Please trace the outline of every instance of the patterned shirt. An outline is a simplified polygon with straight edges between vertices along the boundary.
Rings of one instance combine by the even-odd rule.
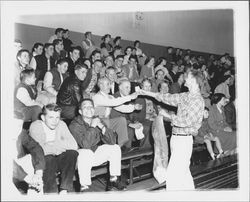
[[[154,119],[157,115],[155,110],[154,107],[153,102],[151,100],[147,99],[145,99],[146,103],[146,119],[150,120]]]
[[[165,103],[170,105],[177,106],[178,108],[177,113],[176,115],[172,115],[173,134],[191,134],[195,136],[197,135],[198,131],[201,126],[203,117],[204,109],[204,105],[205,107],[204,101],[200,93],[194,94],[192,94],[188,92],[184,93],[176,94],[166,94],[162,95],[162,99]]]
[[[93,70],[92,72],[92,77],[90,82],[86,90],[85,91],[86,94],[90,95],[91,92],[94,87],[97,83],[97,75]]]

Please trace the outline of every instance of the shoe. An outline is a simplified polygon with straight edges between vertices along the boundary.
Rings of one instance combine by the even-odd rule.
[[[214,159],[218,157],[214,154],[209,156],[212,158],[210,159],[214,160],[216,160]]]
[[[106,191],[121,191],[126,190],[126,185],[123,184],[121,180],[118,179],[114,181],[109,181],[108,184]]]
[[[217,158],[223,157],[224,153],[224,150],[223,152],[218,154],[216,157]]]
[[[81,193],[86,192],[90,191],[89,190],[89,186],[85,185],[87,186],[82,186],[80,187],[80,191]]]
[[[63,190],[63,189],[58,193],[61,195],[66,195],[68,193],[67,190]]]

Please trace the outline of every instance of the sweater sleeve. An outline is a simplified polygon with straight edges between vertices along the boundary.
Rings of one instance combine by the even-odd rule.
[[[51,72],[46,72],[45,74],[43,84],[44,82],[44,89],[48,92],[56,96],[57,95],[57,91],[55,90],[53,84],[52,86],[53,80],[53,76]]]
[[[22,137],[22,145],[28,150],[32,157],[32,163],[35,170],[44,170],[45,168],[45,164],[44,153],[42,148],[32,137],[25,133],[24,133]]]
[[[104,97],[104,96],[97,94],[92,98],[96,108],[98,106],[113,107],[118,106],[125,103],[129,101],[131,101],[131,97],[130,95],[122,97],[114,98],[113,99]]]
[[[77,150],[77,144],[74,138],[70,132],[66,124],[62,121],[61,120],[59,126],[60,130],[61,131],[57,131],[60,132],[60,145],[67,150],[67,149],[70,150]]]
[[[27,175],[27,174],[21,166],[16,163],[16,161],[13,161],[13,178],[17,179],[21,181],[25,180],[24,179]]]

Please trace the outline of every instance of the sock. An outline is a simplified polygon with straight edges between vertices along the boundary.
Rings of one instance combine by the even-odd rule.
[[[117,180],[117,176],[110,176],[110,181],[114,182],[115,181]]]
[[[222,154],[223,152],[222,148],[221,150],[220,148],[219,153]]]
[[[89,188],[89,186],[87,185],[81,185],[81,190],[84,190]]]
[[[210,154],[213,159],[215,158],[215,154],[213,153]]]

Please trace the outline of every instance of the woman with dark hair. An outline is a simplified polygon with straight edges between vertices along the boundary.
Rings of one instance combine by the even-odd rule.
[[[111,39],[111,35],[110,34],[106,34],[101,38],[103,42],[101,43],[100,47],[102,50],[104,56],[106,56],[112,52],[113,51],[113,47],[110,43]]]
[[[205,142],[208,151],[213,161],[216,158],[218,158],[224,153],[221,146],[220,139],[216,136],[214,136],[214,130],[209,126],[208,121],[209,114],[209,110],[206,106],[205,108],[203,118],[202,125],[199,130],[197,136],[195,136],[195,143],[204,144]],[[218,155],[215,155],[213,150],[212,143],[210,142],[215,142],[216,147],[219,152]]]
[[[167,62],[166,58],[162,57],[160,57],[157,61],[156,66],[155,64],[155,69],[154,71],[156,72],[160,69],[162,69],[164,72],[166,78],[173,83],[172,77],[169,75],[169,72],[166,66]]]
[[[116,36],[113,41],[114,47],[117,47],[122,48],[120,45],[121,40],[121,36]]]
[[[142,43],[138,40],[134,41],[134,43],[135,53],[137,57],[138,63],[141,67],[144,65],[145,61],[147,58],[147,56],[143,52],[140,46],[141,44]]]
[[[163,78],[165,77],[164,71],[161,69],[159,69],[159,70],[155,72],[155,77],[156,78],[152,79],[152,85],[153,83],[152,88],[152,92],[159,92],[158,85],[163,81],[167,81]]]
[[[217,86],[214,91],[214,93],[220,93],[224,94],[227,99],[230,99],[229,87],[228,84],[229,86],[231,76],[229,75],[227,75],[223,77],[222,78],[220,82]]]
[[[145,56],[140,47],[141,43],[139,40],[137,40],[134,42],[134,46],[136,50],[136,54],[138,57],[143,56]]]
[[[123,63],[122,65],[124,65],[128,64],[129,59],[132,53],[132,47],[131,46],[127,46],[124,52],[125,53]]]
[[[143,79],[145,78],[154,79],[155,75],[154,69],[155,59],[152,55],[151,57],[148,57],[145,62],[144,67],[143,65],[140,73],[140,78]]]
[[[210,95],[211,93],[211,88],[209,84],[208,79],[204,73],[203,68],[204,70],[204,64],[201,68],[201,70],[203,78],[203,85],[201,89],[201,93],[203,97],[205,102],[205,106],[209,108],[211,105]]]
[[[220,139],[221,143],[221,145],[225,153],[229,152],[233,152],[235,151],[237,146],[236,143],[236,133],[232,129],[227,123],[225,118],[224,107],[226,104],[227,100],[224,94],[219,93],[215,93],[212,97],[211,99],[211,103],[212,105],[209,112],[208,123],[210,127],[214,130],[214,136],[216,136]]]

